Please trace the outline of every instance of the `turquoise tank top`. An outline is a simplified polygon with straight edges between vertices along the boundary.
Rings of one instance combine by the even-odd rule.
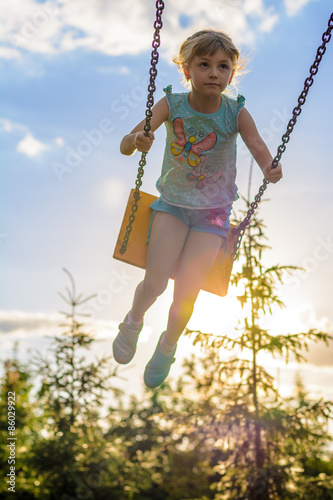
[[[161,174],[156,184],[157,189],[160,193],[163,200],[171,204],[186,208],[215,208],[230,205],[238,198],[236,182],[236,141],[238,133],[237,122],[237,117],[245,102],[245,98],[239,94],[236,100],[221,93],[222,101],[220,109],[216,112],[211,114],[203,114],[192,109],[188,102],[188,93],[172,93],[172,85],[164,89],[169,104],[170,112],[169,117],[165,124],[167,133],[166,142]]]

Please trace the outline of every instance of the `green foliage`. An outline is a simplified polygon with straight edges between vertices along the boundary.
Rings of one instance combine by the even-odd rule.
[[[79,307],[93,297],[84,298],[76,293],[75,283],[70,273],[66,271],[71,283],[71,289],[66,288],[67,296],[60,294],[70,307],[70,311],[65,313],[66,322],[60,325],[64,332],[59,336],[54,337],[50,350],[53,356],[48,359],[39,353],[35,357],[36,374],[42,379],[38,397],[39,403],[43,410],[43,432],[35,442],[31,462],[32,467],[43,477],[36,499],[65,500],[69,498],[109,498],[113,495],[120,499],[130,498],[127,494],[122,469],[127,471],[122,447],[105,441],[105,430],[100,412],[107,391],[113,391],[115,397],[119,397],[119,391],[110,385],[110,380],[116,376],[116,370],[112,365],[111,356],[105,356],[100,359],[88,361],[86,356],[94,340],[93,335],[87,332],[84,324],[77,320]]]
[[[37,404],[31,401],[31,394],[32,388],[31,375],[26,367],[16,359],[16,348],[15,346],[13,359],[4,362],[4,374],[1,381],[0,390],[0,466],[2,473],[0,479],[0,498],[33,499],[34,495],[38,488],[38,474],[28,466],[31,455],[31,449],[38,433],[40,426],[40,421],[34,414],[37,408]],[[11,413],[15,413],[15,429],[12,436],[8,433],[9,423],[8,421],[9,409],[8,403],[10,395],[15,401],[14,409],[11,408]],[[15,467],[15,493],[7,491],[9,485],[7,482],[11,466]],[[9,441],[9,437],[15,438],[15,458],[10,459],[8,444],[13,441]]]
[[[73,278],[67,270],[71,285],[62,296],[70,308],[61,327],[62,333],[53,338],[49,357],[36,353],[34,369],[22,367],[16,359],[6,362],[0,389],[0,462],[3,471],[8,468],[6,444],[7,430],[7,393],[14,390],[17,395],[17,427],[19,431],[19,455],[15,498],[27,500],[315,500],[333,500],[333,460],[328,445],[332,439],[327,425],[332,418],[332,401],[311,401],[299,375],[295,381],[295,395],[287,399],[281,397],[272,374],[257,362],[261,353],[286,360],[305,361],[304,354],[314,341],[327,343],[332,338],[326,333],[312,329],[307,332],[273,335],[261,325],[263,317],[284,305],[277,292],[277,286],[295,267],[278,265],[264,268],[262,256],[267,249],[262,221],[255,216],[246,234],[241,253],[241,269],[232,277],[239,290],[239,300],[246,314],[233,335],[216,336],[212,333],[186,330],[195,344],[201,345],[204,355],[186,360],[182,376],[171,386],[168,382],[154,390],[147,390],[144,398],[131,397],[124,406],[122,393],[113,387],[117,372],[109,356],[94,360],[89,354],[96,340],[83,321],[78,320],[78,308],[90,298],[77,295]],[[0,499],[12,498],[2,477]],[[105,411],[105,395],[113,395],[112,405]],[[39,384],[36,396],[32,392],[32,375]],[[221,354],[230,353],[228,360]]]
[[[324,401],[311,402],[306,399],[305,394],[297,401],[287,401],[280,397],[273,378],[263,366],[258,365],[258,355],[262,353],[283,358],[287,363],[291,357],[297,361],[305,361],[304,352],[311,342],[328,342],[333,337],[314,329],[296,334],[283,334],[274,336],[261,326],[262,318],[265,314],[273,312],[273,307],[284,305],[277,292],[277,285],[283,282],[284,276],[292,272],[296,267],[278,265],[265,268],[262,263],[262,253],[269,248],[264,242],[264,225],[255,214],[247,230],[240,254],[243,264],[241,270],[233,275],[233,283],[243,290],[238,299],[247,313],[243,321],[237,328],[238,336],[221,335],[217,337],[210,333],[187,330],[186,334],[194,336],[193,342],[209,352],[209,363],[203,370],[204,377],[196,387],[202,397],[214,401],[213,408],[204,408],[199,417],[206,419],[205,414],[213,415],[220,428],[220,445],[227,457],[214,467],[221,479],[215,483],[216,500],[271,500],[323,498],[331,498],[333,475],[321,472],[329,469],[329,460],[325,455],[325,447],[330,439],[327,422],[332,418],[333,403]],[[220,354],[225,350],[238,353],[227,361],[222,361]],[[316,457],[315,463],[324,469],[308,467],[311,455]],[[218,394],[221,400],[218,404]]]
[[[105,392],[110,388],[108,381],[116,375],[116,369],[112,368],[111,356],[105,356],[98,360],[87,362],[86,354],[94,340],[92,333],[85,332],[85,325],[77,319],[79,307],[93,297],[82,298],[82,293],[77,297],[74,280],[69,272],[65,270],[69,277],[72,285],[71,290],[66,287],[67,297],[59,294],[70,307],[70,312],[63,312],[67,322],[60,325],[64,330],[61,336],[55,336],[50,349],[53,355],[52,359],[48,359],[37,351],[34,361],[36,372],[42,379],[41,387],[38,395],[40,399],[49,409],[55,424],[59,431],[67,430],[78,421],[97,418],[96,409],[102,405]]]

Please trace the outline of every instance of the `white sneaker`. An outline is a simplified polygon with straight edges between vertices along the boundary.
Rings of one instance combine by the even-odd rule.
[[[143,323],[137,326],[135,326],[127,322],[128,318],[128,313],[124,320],[124,322],[119,325],[119,332],[113,343],[113,354],[114,358],[118,363],[123,364],[128,364],[133,358],[135,354],[136,350],[137,343],[139,335],[143,327]]]

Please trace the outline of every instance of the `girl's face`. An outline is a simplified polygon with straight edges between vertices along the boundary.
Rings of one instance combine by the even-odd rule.
[[[220,95],[231,81],[233,76],[234,71],[231,59],[222,48],[211,55],[195,56],[189,65],[184,64],[183,68],[185,77],[191,81],[192,90],[205,96],[215,96]]]

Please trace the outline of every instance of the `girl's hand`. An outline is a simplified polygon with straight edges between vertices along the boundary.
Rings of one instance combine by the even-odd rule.
[[[262,169],[264,176],[266,180],[267,181],[271,183],[277,183],[282,177],[282,168],[280,163],[274,168],[272,167],[272,163],[270,162],[269,164],[265,165]]]
[[[141,152],[145,153],[149,151],[152,145],[155,138],[153,132],[149,132],[149,136],[146,136],[144,131],[140,131],[135,134],[134,139],[134,144],[136,149]]]

